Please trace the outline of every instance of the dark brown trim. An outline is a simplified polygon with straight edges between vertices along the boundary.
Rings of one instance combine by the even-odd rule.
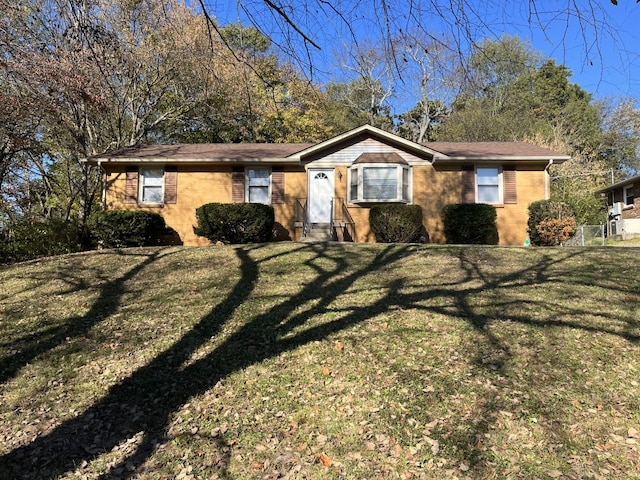
[[[283,204],[285,201],[285,193],[284,191],[285,187],[284,168],[275,166],[272,168],[271,181],[271,204]]]
[[[504,203],[505,204],[517,204],[517,197],[516,174],[516,167],[513,165],[504,165],[503,168]]]
[[[177,204],[177,191],[178,171],[177,166],[166,166],[164,174],[164,204]]]
[[[461,180],[461,203],[475,203],[475,167],[472,165],[462,165]]]
[[[127,167],[126,170],[125,196],[124,203],[127,204],[136,204],[138,200],[138,182],[139,176],[138,167]]]
[[[243,167],[233,167],[232,172],[232,203],[244,203],[245,197],[245,171]]]

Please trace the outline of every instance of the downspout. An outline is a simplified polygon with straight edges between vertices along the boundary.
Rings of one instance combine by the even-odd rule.
[[[549,159],[548,163],[544,169],[545,173],[545,200],[549,200],[550,196],[550,175],[548,169],[552,166],[554,161],[553,159]]]
[[[100,170],[101,174],[101,208],[103,211],[106,210],[106,170],[102,167],[101,162],[103,161],[99,160],[98,159],[97,165]]]

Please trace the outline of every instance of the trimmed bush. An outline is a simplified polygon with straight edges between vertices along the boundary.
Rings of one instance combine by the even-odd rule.
[[[115,248],[139,246],[158,245],[161,237],[166,231],[165,220],[160,214],[146,211],[122,210],[108,210],[94,213],[88,220],[87,225],[93,243],[108,248]]]
[[[193,227],[195,234],[206,238],[213,242],[222,242],[228,244],[260,243],[272,240],[275,220],[274,210],[272,206],[258,203],[224,204],[219,203],[209,203],[196,208],[196,215],[197,225]]]
[[[487,204],[451,204],[443,207],[442,213],[444,228],[444,232],[447,244],[461,244],[494,245],[498,245],[499,237],[496,222],[497,214],[494,206]]]
[[[73,223],[55,219],[51,219],[46,221],[34,222],[23,221],[7,225],[0,234],[0,263],[13,263],[41,257],[57,255],[80,251],[81,247],[78,226]]]
[[[375,235],[377,242],[384,243],[410,243],[419,242],[421,238],[423,229],[422,220],[422,210],[420,206],[416,205],[394,204],[382,204],[371,207],[369,214],[369,219],[370,227]]]
[[[572,237],[576,229],[576,223],[574,213],[571,207],[567,204],[563,202],[547,200],[542,200],[531,203],[529,207],[528,232],[531,245],[538,246],[556,246]]]

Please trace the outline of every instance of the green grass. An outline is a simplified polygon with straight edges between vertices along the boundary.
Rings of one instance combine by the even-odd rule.
[[[606,238],[606,245],[611,246],[618,246],[627,247],[632,246],[636,247],[640,246],[640,237],[635,237],[637,238],[633,238],[625,240],[614,240],[610,238]]]
[[[581,479],[640,478],[640,251],[636,249],[547,249],[284,243],[242,247],[177,248],[106,251],[53,258],[0,268],[0,478],[262,479],[511,478],[564,478]]]

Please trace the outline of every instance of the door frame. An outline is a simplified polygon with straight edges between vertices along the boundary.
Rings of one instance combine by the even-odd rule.
[[[307,186],[308,195],[307,206],[308,210],[307,214],[309,223],[331,223],[333,214],[331,206],[329,208],[328,217],[325,221],[322,217],[319,221],[312,216],[316,213],[315,209],[312,213],[312,207],[314,210],[318,202],[314,202],[312,196],[318,192],[313,191],[311,186],[314,179],[315,175],[322,172],[326,174],[330,182],[331,188],[330,196],[326,199],[332,206],[331,202],[335,196],[335,168],[331,167],[308,168],[308,188]],[[321,211],[317,213],[323,214],[325,212]]]

